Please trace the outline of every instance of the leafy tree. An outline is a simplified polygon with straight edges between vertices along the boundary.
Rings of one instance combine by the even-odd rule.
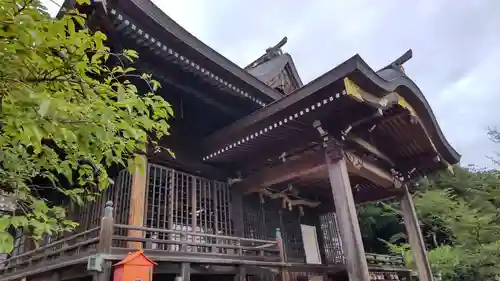
[[[454,176],[448,173],[439,173],[422,182],[422,190],[414,196],[415,205],[420,219],[423,224],[423,230],[429,252],[429,258],[434,271],[441,274],[443,280],[495,280],[500,273],[500,269],[496,266],[500,263],[500,231],[498,201],[499,180],[497,171],[489,171],[456,167]],[[407,244],[391,245],[392,250],[398,252],[405,249],[410,264],[414,266]]]
[[[500,133],[496,127],[492,127],[494,128],[489,128],[487,134],[491,141],[496,144],[500,144]],[[498,152],[495,152],[495,157],[490,157],[490,158],[495,164],[499,165],[500,163],[500,152],[496,151]]]
[[[367,205],[358,208],[358,214],[365,250],[368,252],[384,254],[389,254],[390,250],[387,246],[387,242],[394,243],[405,237],[404,235],[404,226],[397,212],[396,206],[393,204],[379,203],[381,202]]]
[[[498,171],[481,169],[472,166],[468,168],[455,167],[455,174],[444,172],[437,173],[421,181],[419,190],[414,196],[414,200],[428,252],[430,261],[435,273],[439,273],[443,280],[495,280],[500,274],[500,270],[497,266],[500,262],[500,180]],[[364,240],[367,251],[375,251],[381,253],[388,251],[398,254],[404,252],[409,265],[415,269],[413,258],[406,240],[404,229],[398,223],[401,219],[398,203],[383,204],[379,203],[360,208],[360,222]]]
[[[43,234],[51,234],[72,229],[76,224],[66,219],[66,211],[61,201],[47,200],[60,195],[68,201],[80,204],[86,200],[91,200],[112,183],[107,172],[114,165],[133,169],[144,164],[139,155],[146,152],[148,142],[156,145],[160,138],[169,134],[168,120],[173,114],[171,106],[160,97],[154,94],[160,85],[148,75],[138,73],[130,65],[138,54],[130,49],[115,54],[106,45],[106,36],[101,32],[92,32],[86,25],[86,16],[75,11],[69,11],[60,19],[51,19],[38,0],[3,0],[0,10],[0,90],[1,97],[0,174],[0,191],[6,196],[16,200],[18,211],[0,216],[0,252],[9,252],[13,246],[13,237],[8,233],[7,228],[24,228],[34,239],[40,239]],[[79,0],[79,4],[90,4],[89,0],[85,1]]]
[[[495,266],[500,263],[500,229],[497,219],[498,214],[473,205],[477,204],[477,200],[472,198],[470,202],[454,194],[452,190],[429,190],[416,197],[416,204],[419,215],[426,225],[431,225],[433,230],[438,229],[445,234],[446,240],[439,241],[429,253],[430,260],[436,271],[441,273],[445,280],[493,280],[500,272]]]

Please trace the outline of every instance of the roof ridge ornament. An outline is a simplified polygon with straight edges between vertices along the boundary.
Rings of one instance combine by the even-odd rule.
[[[406,73],[405,72],[403,65],[405,63],[411,59],[413,55],[412,49],[410,49],[405,52],[405,53],[388,65],[378,71],[379,72],[387,69],[391,69],[401,71],[402,73]]]
[[[287,42],[288,40],[286,36],[282,39],[275,45],[266,49],[265,54],[264,54],[255,60],[244,68],[246,70],[257,67],[258,66],[272,59],[273,58],[283,55],[283,51],[281,49]]]
[[[287,42],[287,38],[286,36],[281,40],[274,46],[267,49],[266,50],[266,54],[269,58],[277,56],[283,54],[281,47],[283,47]]]

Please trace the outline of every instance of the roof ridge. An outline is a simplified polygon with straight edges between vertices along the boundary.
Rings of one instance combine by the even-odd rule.
[[[130,253],[122,260],[113,266],[123,265],[136,259],[137,257],[142,256],[148,261],[153,264],[155,265],[157,264],[156,262],[152,260],[144,254],[144,249],[140,249],[140,250]]]

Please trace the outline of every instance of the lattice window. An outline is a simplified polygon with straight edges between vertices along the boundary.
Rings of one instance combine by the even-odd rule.
[[[213,185],[211,181],[204,179],[200,178],[196,178],[196,214],[195,212],[196,220],[196,227],[195,231],[203,233],[214,234],[215,230],[215,216],[212,214],[215,214],[214,206]],[[207,244],[213,243],[210,239],[203,237],[196,237],[196,242]],[[209,247],[197,247],[196,251],[201,252],[210,252],[213,250]]]
[[[233,232],[233,224],[231,220],[231,201],[229,188],[225,183],[206,179],[155,164],[148,165],[144,226],[161,229],[170,229],[189,232],[198,232],[231,236]],[[109,187],[106,192],[95,201],[87,203],[85,207],[81,209],[80,215],[82,226],[88,229],[99,225],[103,212],[103,207],[107,200],[112,200],[115,206],[114,211],[115,222],[121,224],[127,224],[130,210],[132,175],[126,170],[122,170],[118,175],[113,186]],[[217,239],[188,235],[186,239],[205,244],[227,244],[226,239]],[[178,240],[182,239],[181,235],[147,232],[146,237],[168,240]],[[207,252],[220,252],[223,250],[208,246],[189,246],[186,251]],[[158,249],[176,251],[181,250],[179,245],[154,244],[147,247]],[[126,230],[121,229],[119,235],[126,236]]]
[[[320,221],[321,231],[323,238],[324,247],[326,262],[328,264],[335,264],[344,263],[344,256],[341,244],[340,235],[337,222],[336,213],[327,213],[320,216]]]
[[[150,163],[149,168],[146,216],[145,225],[148,227],[170,229],[189,232],[198,232],[232,236],[233,229],[231,220],[229,188],[225,183],[206,179]],[[216,239],[189,235],[185,238],[198,243],[207,244],[207,246],[190,246],[185,250],[195,252],[219,252],[223,250],[210,246],[210,244],[224,244],[228,242],[223,239]],[[161,233],[149,233],[150,236],[158,239],[179,240],[184,239],[178,234],[172,234],[167,237]],[[179,245],[150,245],[154,248],[161,247],[165,250],[178,251],[182,249]]]
[[[288,260],[291,261],[291,260],[299,262],[305,261],[305,255],[302,237],[302,231],[300,225],[300,215],[296,208],[290,211],[287,209],[283,209],[281,212],[282,228],[283,238],[285,242],[285,248]]]
[[[173,201],[169,199],[173,196],[174,175],[175,171],[158,165],[149,165],[148,174],[148,184],[146,200],[146,210],[145,225],[154,228],[173,229],[172,206]],[[167,239],[168,237],[163,233],[152,233],[150,237],[157,239]],[[151,248],[159,248],[166,249],[166,245],[155,245]]]
[[[114,215],[116,223],[122,223],[126,224],[128,220],[130,193],[132,177],[128,170],[125,169],[120,171],[118,175],[114,180],[114,184],[107,188],[105,192],[100,195],[93,201],[87,201],[80,209],[78,216],[80,223],[80,229],[90,229],[99,226],[102,218],[105,204],[108,201],[113,201],[115,210]]]
[[[244,231],[244,236],[248,238],[257,239],[268,239],[266,232],[263,213],[262,210],[262,206],[259,202],[258,196],[251,195],[244,198],[243,201],[243,209]]]
[[[118,175],[115,180],[115,184],[109,190],[111,194],[110,199],[114,204],[114,217],[115,223],[122,224],[128,224],[128,221],[130,209],[130,203],[132,180],[132,175],[125,169],[120,171]],[[120,234],[124,236],[124,233]]]
[[[261,208],[263,211],[264,224],[266,232],[265,237],[266,240],[272,240],[276,238],[276,228],[280,228],[284,239],[286,240],[283,227],[282,225],[281,216],[282,209],[279,200],[268,200],[263,203]],[[286,246],[286,241],[285,244]]]
[[[261,203],[260,198],[256,195],[245,196],[243,200],[244,235],[248,238],[265,239],[272,240],[276,238],[276,229],[280,227],[288,260],[301,261],[305,260],[305,256],[300,225],[300,216],[296,209],[290,210],[282,208],[281,200],[274,200],[267,198],[265,202]]]

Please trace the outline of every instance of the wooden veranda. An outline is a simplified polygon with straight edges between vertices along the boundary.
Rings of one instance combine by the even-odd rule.
[[[286,272],[290,274],[304,272],[323,274],[334,274],[346,269],[343,259],[334,266],[318,265],[312,265],[296,262],[286,262],[280,231],[277,229],[275,240],[252,239],[240,237],[218,235],[154,228],[132,226],[114,223],[112,202],[108,201],[99,226],[87,230],[53,242],[3,261],[0,271],[3,281],[19,280],[26,276],[36,276],[35,280],[39,279],[52,278],[52,274],[57,274],[57,280],[71,280],[93,276],[98,280],[108,280],[110,267],[104,267],[102,272],[94,272],[86,270],[90,259],[104,259],[106,263],[115,263],[123,259],[130,252],[140,247],[145,249],[144,253],[159,264],[155,270],[155,274],[181,274],[186,271],[185,267],[195,264],[209,266],[226,267],[222,272],[218,269],[218,274],[249,276],[259,273],[263,268],[276,269],[273,273]],[[403,257],[372,254],[365,254],[365,263],[369,264],[371,271],[382,272],[409,272],[405,266]],[[211,270],[202,267],[198,269],[192,267],[187,270],[189,274],[206,273]],[[163,233],[168,235],[171,239],[144,238],[154,236],[148,234],[156,234]],[[134,237],[126,233],[130,231],[136,231]]]

